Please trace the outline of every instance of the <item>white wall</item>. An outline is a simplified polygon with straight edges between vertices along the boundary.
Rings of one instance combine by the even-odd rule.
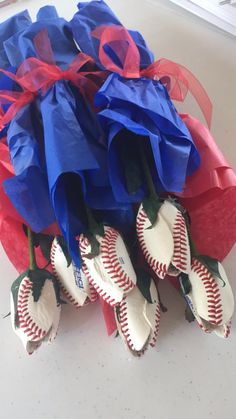
[[[107,338],[99,307],[95,305],[77,312],[68,306],[64,307],[57,340],[52,346],[43,348],[36,355],[26,357],[20,343],[11,330],[9,317],[2,321],[1,317],[9,311],[9,288],[16,274],[3,253],[0,253],[0,332],[1,356],[0,360],[1,382],[0,387],[1,419],[73,419],[77,418],[86,419],[120,419],[124,418],[147,419],[192,418],[235,419],[236,404],[235,395],[236,365],[236,326],[234,325],[231,339],[223,341],[216,337],[206,335],[194,324],[188,325],[183,318],[184,304],[177,294],[164,283],[161,288],[162,297],[169,310],[162,318],[159,345],[140,360],[134,359],[124,350],[120,339]],[[236,41],[207,24],[172,5],[166,0],[108,0],[109,3],[126,26],[140,30],[157,57],[167,57],[185,65],[200,79],[213,101],[214,109],[212,130],[218,143],[236,169],[236,109],[235,105],[236,95]],[[33,17],[37,8],[47,1],[22,1],[9,8],[0,9],[0,20],[4,20],[16,11],[28,7]],[[66,18],[70,18],[75,10],[76,1],[57,0],[52,2]],[[231,252],[225,263],[229,276],[236,292],[235,271],[235,253]],[[182,108],[202,118],[193,101],[189,99]]]

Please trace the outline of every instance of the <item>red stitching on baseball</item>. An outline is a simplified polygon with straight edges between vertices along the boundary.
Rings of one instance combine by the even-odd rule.
[[[107,303],[113,307],[114,307],[118,304],[113,297],[112,297],[98,285],[92,277],[86,264],[86,260],[83,256],[87,254],[87,246],[91,245],[89,244],[88,240],[86,241],[87,245],[86,247],[85,244],[85,239],[82,237],[80,237],[80,242],[79,240],[81,254],[82,260],[83,261],[82,268],[84,273],[87,277],[89,281],[92,285],[96,291]]]
[[[220,292],[218,285],[205,266],[201,264],[202,263],[195,258],[193,259],[192,268],[193,272],[197,273],[203,284],[206,292],[207,298],[208,312],[209,322],[216,325],[220,325],[222,322],[223,311],[221,299]]]
[[[211,331],[205,327],[201,322],[200,324],[197,320],[198,324],[203,331],[207,333],[211,333]]]
[[[127,303],[127,296],[125,296],[121,302],[119,308],[120,306],[120,310],[119,314],[120,318],[120,322],[121,330],[125,338],[127,344],[130,349],[134,351],[138,352],[135,348],[134,344],[130,335],[128,322]],[[143,350],[139,352],[142,353],[144,353],[144,348]]]
[[[32,284],[30,280],[29,282],[28,278],[26,278],[21,281],[26,283],[21,283],[19,292],[18,296],[17,307],[17,313],[20,327],[24,333],[25,334],[26,334],[28,338],[29,336],[33,342],[33,340],[42,338],[47,332],[47,331],[41,329],[35,328],[35,324],[29,312],[28,311],[28,299],[30,294],[32,290]]]
[[[153,270],[160,278],[164,279],[165,275],[167,274],[168,268],[166,264],[161,263],[153,258],[150,254],[146,246],[146,245],[143,233],[144,231],[144,224],[148,217],[147,216],[143,209],[138,213],[138,214],[136,222],[136,227],[138,239],[143,253],[145,258],[147,261],[149,265]]]
[[[224,334],[224,338],[228,338],[230,334],[231,330],[231,326],[232,322],[231,319],[225,326]]]
[[[128,291],[133,289],[135,285],[131,279],[123,269],[121,265],[117,256],[116,249],[116,243],[118,236],[119,238],[119,234],[115,229],[109,228],[106,232],[105,236],[102,241],[101,247],[101,251],[102,259],[104,266],[108,273],[114,273],[117,277],[116,281],[114,278],[114,283],[118,285],[119,288],[124,289],[124,291]],[[109,257],[106,256],[108,252]]]
[[[187,263],[188,259],[188,239],[185,221],[183,216],[179,210],[174,224],[173,230],[174,250],[174,254],[173,258],[172,263],[175,267],[181,271],[182,271],[186,272],[188,267]]]
[[[149,344],[152,347],[154,347],[156,343],[159,331],[160,323],[160,304],[158,300],[157,303],[155,318],[155,324],[153,334],[153,336]]]

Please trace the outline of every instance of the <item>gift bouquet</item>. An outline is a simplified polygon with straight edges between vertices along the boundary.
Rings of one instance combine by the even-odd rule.
[[[202,330],[225,338],[229,336],[234,306],[233,294],[221,262],[236,241],[236,175],[219,150],[209,131],[212,108],[210,100],[201,84],[188,69],[165,58],[156,61],[139,32],[126,29],[103,0],[79,3],[78,9],[70,23],[59,17],[54,7],[46,6],[39,10],[36,22],[32,21],[26,10],[0,24],[0,239],[7,256],[20,274],[11,287],[11,317],[13,329],[22,341],[27,352],[31,354],[45,342],[52,342],[55,338],[64,304],[72,304],[76,310],[98,301],[102,307],[108,335],[119,334],[132,355],[140,356],[157,341],[161,314],[164,310],[158,290],[159,280],[170,281],[186,301],[189,320],[195,320]],[[208,128],[189,114],[178,114],[173,101],[184,101],[188,92],[194,96],[204,115]]]

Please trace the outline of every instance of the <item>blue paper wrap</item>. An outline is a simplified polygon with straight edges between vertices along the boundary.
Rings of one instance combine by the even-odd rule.
[[[25,10],[8,19],[0,24],[0,68],[11,72],[15,73],[16,70],[14,66],[11,66],[8,57],[4,48],[5,41],[10,37],[17,33],[19,33],[31,24],[31,20],[27,10]],[[0,90],[6,90],[10,91],[13,89],[14,83],[12,80],[3,74],[0,74]],[[0,132],[0,139],[6,136],[7,131],[7,127]],[[4,112],[6,112],[8,105],[3,105],[2,107]]]
[[[156,175],[159,191],[178,192],[182,191],[187,176],[197,169],[200,163],[200,158],[187,128],[179,116],[164,86],[160,82],[143,78],[131,80],[123,78],[116,74],[111,74],[95,97],[95,104],[102,109],[98,115],[102,126],[108,137],[109,155],[109,174],[115,198],[120,202],[138,202],[144,194],[144,189],[140,190],[135,194],[129,195],[122,174],[122,168],[117,143],[113,141],[122,130],[127,130],[150,141],[156,171]],[[133,146],[135,151],[135,142]]]
[[[8,143],[16,176],[5,183],[5,190],[17,210],[34,231],[38,232],[49,226],[56,219],[65,238],[72,257],[76,265],[80,263],[77,244],[75,237],[87,228],[87,222],[81,203],[81,193],[90,207],[102,210],[109,210],[109,215],[114,211],[122,210],[122,216],[126,225],[131,216],[131,207],[116,203],[110,184],[107,166],[107,151],[103,133],[89,106],[76,88],[66,81],[57,81],[47,92],[44,96],[39,95],[37,101],[21,110],[11,124],[8,134]],[[47,29],[56,64],[65,70],[78,53],[70,32],[66,28],[66,22],[62,19],[57,17],[54,7],[46,7],[39,10],[38,21],[24,31],[5,42],[5,49],[12,64],[18,65],[26,59],[36,54],[33,42],[34,37],[42,29]],[[32,119],[32,109],[34,113],[33,120],[33,127],[29,126]],[[14,47],[19,52],[14,55]],[[34,193],[38,189],[40,194]],[[127,211],[128,217],[123,215]],[[41,135],[43,130],[43,141]]]
[[[121,25],[121,23],[109,7],[103,0],[99,1],[95,0],[90,2],[82,2],[78,4],[78,12],[74,16],[68,26],[72,32],[73,36],[82,52],[83,52],[93,57],[99,67],[102,67],[98,59],[98,52],[99,44],[97,40],[92,37],[91,32],[96,28],[103,25]],[[140,54],[141,68],[145,68],[152,63],[154,58],[152,53],[148,48],[141,34],[136,31],[129,31],[130,34],[137,46]],[[108,50],[108,54],[112,54],[112,50]]]

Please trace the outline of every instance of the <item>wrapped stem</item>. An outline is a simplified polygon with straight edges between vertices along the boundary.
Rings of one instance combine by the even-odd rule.
[[[34,270],[37,269],[37,265],[35,251],[33,240],[33,234],[30,228],[28,226],[27,229],[28,240],[29,252],[29,266],[30,270]]]
[[[156,189],[155,188],[152,177],[151,173],[150,168],[147,161],[145,149],[143,146],[143,140],[138,142],[139,154],[143,171],[144,171],[145,176],[150,197],[157,197]]]

